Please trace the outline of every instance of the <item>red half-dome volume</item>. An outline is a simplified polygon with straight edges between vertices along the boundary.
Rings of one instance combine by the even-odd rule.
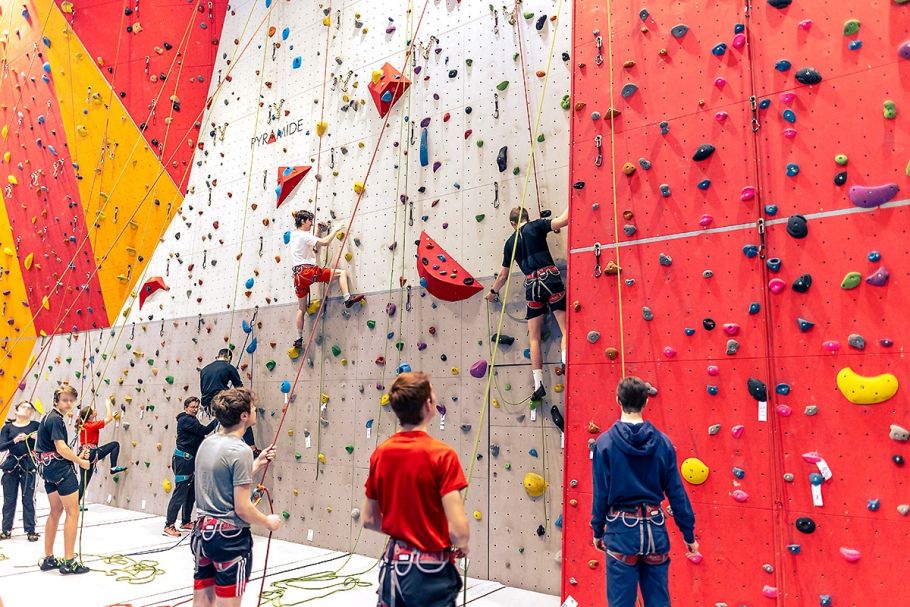
[[[467,299],[484,289],[483,285],[477,281],[435,241],[424,232],[421,232],[417,255],[417,270],[421,280],[421,285],[437,298],[446,301],[459,301]]]

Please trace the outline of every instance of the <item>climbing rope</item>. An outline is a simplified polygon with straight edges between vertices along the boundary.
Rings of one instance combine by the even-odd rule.
[[[531,106],[528,92],[527,75],[527,67],[523,45],[523,39],[521,33],[521,24],[522,20],[515,19],[515,31],[518,42],[518,50],[521,72],[521,78],[524,95],[529,138],[536,138],[536,134],[532,131],[531,112]],[[542,209],[536,163],[534,156],[534,150],[532,146],[531,157],[531,165],[533,169],[533,174],[538,211],[541,213]],[[519,9],[521,4],[521,0],[515,0],[513,6],[513,10],[515,14],[520,14]],[[541,98],[541,103],[543,102],[543,98]]]

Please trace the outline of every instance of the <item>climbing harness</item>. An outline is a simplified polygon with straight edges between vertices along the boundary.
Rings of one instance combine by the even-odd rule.
[[[625,554],[605,549],[606,554],[618,561],[631,565],[635,565],[641,562],[651,565],[659,565],[667,561],[669,557],[669,553],[655,553],[656,547],[653,534],[653,526],[662,527],[666,524],[666,515],[660,505],[649,505],[643,504],[637,507],[627,508],[611,508],[605,520],[610,524],[618,520],[628,529],[638,528],[640,541],[638,553],[634,554]]]
[[[454,564],[456,560],[455,553],[450,550],[445,550],[433,552],[424,552],[404,542],[393,538],[389,538],[380,565],[380,586],[378,594],[377,607],[396,607],[397,598],[401,593],[400,579],[405,577],[415,568],[422,573],[430,575],[440,573],[448,564]],[[390,603],[383,602],[383,591],[388,579]]]

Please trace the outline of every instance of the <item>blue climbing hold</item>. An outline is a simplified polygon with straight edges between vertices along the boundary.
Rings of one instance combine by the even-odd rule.
[[[421,167],[425,167],[429,165],[428,154],[428,129],[423,127],[421,131],[420,142],[419,155],[420,163]]]
[[[786,174],[790,177],[794,177],[799,174],[800,169],[798,164],[794,163],[789,163],[786,167]]]
[[[526,359],[530,360],[530,348],[526,348],[523,352],[523,357]]]
[[[709,179],[704,179],[697,184],[697,188],[703,191],[708,190],[711,184],[711,180]]]
[[[831,595],[825,594],[820,594],[819,597],[819,605],[822,607],[829,607],[833,604]]]
[[[808,320],[802,318],[798,318],[797,320],[799,331],[805,333],[812,329],[816,324]]]
[[[302,58],[301,56],[297,56],[292,59],[292,68],[295,69],[299,69],[302,65]]]
[[[777,205],[769,204],[771,205],[765,205],[765,213],[770,216],[776,216],[779,210]]]
[[[778,273],[782,265],[781,259],[774,257],[775,258],[770,258],[766,260],[766,264],[768,268],[771,272]]]
[[[639,160],[639,164],[642,169],[647,171],[651,169],[652,165],[652,163],[648,160],[644,158],[640,158]]]
[[[280,389],[282,393],[287,394],[289,393],[291,389],[291,385],[289,381],[285,380],[280,384]]]
[[[380,98],[381,102],[386,103],[390,103],[392,100],[393,96],[391,90],[387,90],[382,94]]]
[[[690,327],[686,327],[684,330],[685,335],[690,336],[694,335],[696,331],[695,329]]]
[[[394,332],[388,332],[387,335],[387,339],[390,340],[394,338]]]
[[[860,50],[862,48],[863,44],[861,40],[852,40],[848,45],[849,50],[856,51],[856,50]]]
[[[809,474],[809,479],[810,483],[814,486],[821,486],[824,482],[824,477],[818,472],[814,472]]]
[[[554,526],[559,529],[563,529],[563,516],[561,512],[560,514],[557,518],[554,523]]]
[[[787,549],[791,554],[796,555],[800,553],[801,549],[801,545],[797,544],[787,544]]]
[[[421,277],[420,282],[420,286],[423,288],[427,288],[428,284],[428,282],[425,277]]]
[[[790,61],[784,59],[780,59],[782,60],[777,61],[774,66],[776,70],[781,72],[785,72],[791,69],[792,65]]]
[[[876,262],[880,261],[881,257],[881,253],[877,250],[873,250],[868,253],[867,258],[870,262]]]
[[[662,197],[667,198],[671,195],[670,186],[667,184],[661,184],[659,187]]]
[[[256,337],[253,337],[253,338],[246,348],[246,352],[249,354],[253,354],[256,350],[258,345],[258,341]]]
[[[249,323],[248,321],[244,320],[242,322],[242,328],[243,332],[247,334],[251,333],[252,329],[252,327]]]
[[[409,372],[413,371],[410,365],[411,364],[406,363],[401,363],[398,367],[396,371],[399,374]]]
[[[290,34],[290,29],[289,27],[285,27],[282,31],[282,40],[287,40]]]
[[[46,36],[44,36],[42,40],[44,45],[48,48],[51,48],[51,40]]]
[[[723,56],[727,49],[727,44],[722,42],[716,45],[712,48],[711,53],[715,56]]]
[[[245,288],[248,289],[252,289],[254,285],[254,278],[251,277],[246,280],[245,284]]]
[[[368,428],[368,429],[373,427],[374,423],[374,419],[370,418],[372,419],[367,420],[365,424],[365,427]]]
[[[791,109],[786,109],[783,113],[783,119],[787,122],[792,124],[796,122],[796,116],[795,112]]]
[[[271,4],[272,4],[272,0],[265,0],[265,6],[266,8],[270,8]]]
[[[874,512],[880,509],[880,500],[876,498],[872,498],[867,500],[867,510]]]
[[[771,105],[771,100],[768,98],[764,98],[766,99],[762,99],[759,103],[759,109],[765,110],[769,108]]]
[[[734,477],[738,479],[743,479],[745,475],[745,470],[741,468],[737,467],[733,467],[732,472]]]
[[[535,449],[537,448],[533,448],[529,450],[529,455],[536,458],[538,457],[538,451]]]
[[[749,315],[755,315],[759,313],[761,308],[760,304],[757,302],[753,302],[749,304],[749,309],[748,311]]]
[[[758,256],[759,250],[759,246],[750,244],[744,246],[742,250],[744,255],[748,258],[754,258]]]
[[[286,231],[283,235],[283,241],[285,245],[289,244],[291,235],[291,231]]]
[[[743,23],[736,23],[734,27],[734,33],[737,34],[743,33],[745,31],[745,27]]]
[[[782,395],[788,395],[791,390],[791,385],[784,383],[780,383],[775,386],[775,393]]]
[[[718,394],[719,390],[718,386],[714,385],[709,385],[708,384],[707,389],[708,394],[714,396]]]

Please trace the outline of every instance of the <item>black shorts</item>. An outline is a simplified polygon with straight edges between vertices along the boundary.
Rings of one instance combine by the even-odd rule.
[[[249,528],[225,530],[217,529],[210,529],[203,527],[203,519],[208,517],[200,517],[191,535],[191,548],[195,559],[194,589],[198,590],[214,586],[216,596],[230,598],[242,596],[252,571],[252,536]]]
[[[537,278],[525,280],[525,290],[527,305],[526,319],[530,320],[556,310],[566,311],[566,290],[558,269],[554,269],[547,271],[541,271]]]
[[[42,475],[46,493],[56,493],[62,497],[78,492],[79,488],[79,483],[72,463],[67,460],[60,460],[54,459],[43,466]]]
[[[379,590],[381,607],[454,607],[463,583],[455,565],[449,562],[443,565],[422,564],[422,568],[418,568],[416,564],[398,564],[396,574],[396,563],[392,562],[390,566],[384,563],[380,571]],[[393,590],[396,595],[392,601]]]

